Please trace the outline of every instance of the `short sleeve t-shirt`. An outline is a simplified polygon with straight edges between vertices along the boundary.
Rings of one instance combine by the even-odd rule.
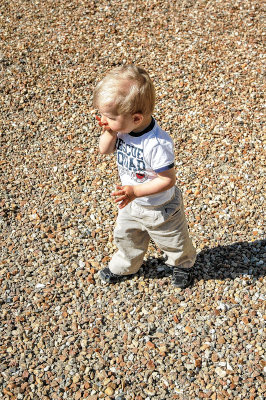
[[[118,133],[116,145],[116,153],[118,169],[122,185],[135,185],[148,182],[157,177],[157,173],[165,171],[174,167],[174,157],[173,142],[170,136],[163,130],[159,126],[153,118],[151,123],[144,131],[137,133],[132,132],[127,134]],[[173,187],[165,191],[149,196],[141,197],[134,200],[136,203],[144,205],[160,205],[170,200],[174,193]]]

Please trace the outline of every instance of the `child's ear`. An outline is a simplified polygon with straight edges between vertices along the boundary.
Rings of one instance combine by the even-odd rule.
[[[133,115],[133,122],[137,125],[141,124],[143,120],[143,115],[141,113],[137,113]]]

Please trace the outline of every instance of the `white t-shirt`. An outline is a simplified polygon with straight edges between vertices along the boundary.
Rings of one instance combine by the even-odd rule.
[[[118,169],[122,185],[135,185],[148,182],[157,177],[157,173],[165,171],[174,167],[174,157],[173,142],[170,136],[163,130],[159,126],[153,118],[151,124],[144,131],[137,133],[132,132],[128,134],[117,133],[116,152]],[[174,191],[174,186],[166,191],[149,196],[141,197],[134,200],[136,203],[146,205],[158,205],[163,204],[172,198]]]

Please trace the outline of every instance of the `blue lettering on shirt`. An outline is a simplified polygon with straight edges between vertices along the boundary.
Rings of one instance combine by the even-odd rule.
[[[137,171],[145,171],[146,169],[145,163],[143,159],[143,149],[141,149],[130,144],[126,144],[120,137],[117,142],[117,162],[120,167],[125,168],[130,171],[136,172]]]
[[[133,156],[131,157],[136,158],[143,160],[143,149],[141,149],[132,145],[128,144],[127,144],[120,138],[119,137],[117,144],[117,150],[119,150],[125,153],[129,156]]]

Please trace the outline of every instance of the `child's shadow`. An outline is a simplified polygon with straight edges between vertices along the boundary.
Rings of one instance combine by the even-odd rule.
[[[239,276],[250,276],[257,279],[265,275],[266,269],[265,270],[266,262],[266,240],[259,240],[252,242],[239,242],[224,246],[220,246],[210,249],[205,249],[198,254],[195,269],[195,274],[196,278],[205,280],[214,279],[233,279]]]
[[[258,240],[253,242],[239,242],[224,246],[218,246],[212,249],[207,248],[201,251],[197,256],[194,271],[195,280],[204,280],[217,279],[221,280],[230,279],[234,279],[238,276],[246,276],[258,279],[266,274],[266,240]],[[156,277],[161,278],[166,276],[170,276],[172,272],[170,268],[164,265],[165,260],[156,260],[150,257],[143,266],[141,274],[146,278]]]

